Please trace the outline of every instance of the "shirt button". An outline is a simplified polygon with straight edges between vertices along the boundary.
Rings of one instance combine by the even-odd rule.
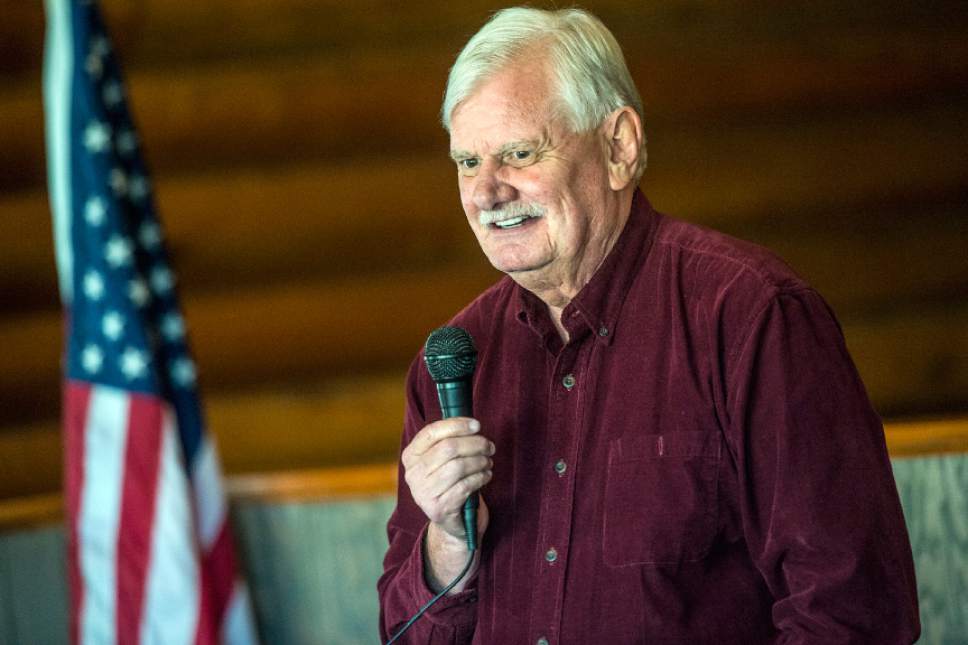
[[[563,459],[559,459],[554,465],[555,472],[559,475],[563,475],[567,468],[567,464]]]
[[[599,336],[602,337],[606,337],[609,335],[609,331],[607,327],[603,324],[598,331]]]
[[[545,558],[547,562],[552,563],[557,560],[558,554],[555,548],[551,548],[545,553]]]
[[[536,645],[549,645],[549,643],[548,639],[544,637],[540,637],[536,642]]]
[[[562,380],[562,384],[567,390],[571,390],[574,387],[576,380],[573,374],[567,374]]]

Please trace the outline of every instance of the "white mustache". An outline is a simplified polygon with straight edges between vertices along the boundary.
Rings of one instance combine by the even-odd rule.
[[[482,226],[486,226],[490,224],[520,217],[536,218],[541,217],[545,214],[545,209],[540,205],[531,203],[527,204],[512,203],[499,210],[487,210],[479,212],[479,221]]]

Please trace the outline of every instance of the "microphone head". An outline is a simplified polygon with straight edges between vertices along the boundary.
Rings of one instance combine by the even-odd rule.
[[[438,383],[463,380],[471,377],[476,366],[477,351],[472,338],[467,331],[459,327],[441,327],[431,332],[426,341],[424,351],[424,359],[431,378]]]

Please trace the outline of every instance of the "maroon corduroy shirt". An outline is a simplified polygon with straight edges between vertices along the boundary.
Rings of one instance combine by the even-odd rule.
[[[638,192],[626,228],[593,279],[562,312],[570,341],[562,344],[541,301],[505,277],[452,320],[472,333],[480,353],[474,384],[474,409],[484,434],[496,444],[492,481],[481,491],[491,511],[479,572],[467,591],[444,598],[401,639],[408,643],[555,644],[617,643],[750,644],[912,643],[919,634],[919,622],[912,556],[880,424],[848,355],[838,323],[821,297],[775,257],[755,246],[657,214]],[[433,596],[423,577],[422,541],[427,519],[412,500],[401,472],[398,505],[387,526],[390,543],[379,587],[384,640]],[[440,415],[435,388],[418,357],[410,369],[403,444]]]

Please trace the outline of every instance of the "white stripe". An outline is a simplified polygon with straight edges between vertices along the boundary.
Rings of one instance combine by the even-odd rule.
[[[164,411],[161,458],[152,536],[151,558],[149,563],[144,608],[140,632],[142,645],[177,645],[194,643],[199,617],[199,564],[197,551],[192,533],[193,522],[188,483],[183,463],[173,413],[167,405]]]
[[[71,3],[67,0],[46,0],[47,28],[45,47],[44,74],[43,88],[44,92],[48,170],[48,187],[53,217],[53,225],[56,257],[62,302],[66,305],[71,303],[73,290],[73,252],[71,242],[72,185],[70,176],[71,158],[70,120],[72,97],[73,53],[73,36],[71,24]]]
[[[220,532],[222,525],[226,518],[226,506],[217,451],[212,440],[206,434],[200,443],[192,469],[192,479],[195,498],[200,542],[204,553],[209,553]]]
[[[114,388],[95,385],[91,391],[84,441],[84,472],[78,521],[79,564],[83,590],[83,605],[80,616],[79,635],[81,644],[106,645],[114,642],[116,635],[116,605],[117,589],[116,580],[117,544],[124,471],[124,461],[130,400],[125,392]]]
[[[240,582],[236,583],[230,602],[226,610],[222,627],[222,642],[226,645],[254,645],[258,643],[248,590],[246,586]]]

